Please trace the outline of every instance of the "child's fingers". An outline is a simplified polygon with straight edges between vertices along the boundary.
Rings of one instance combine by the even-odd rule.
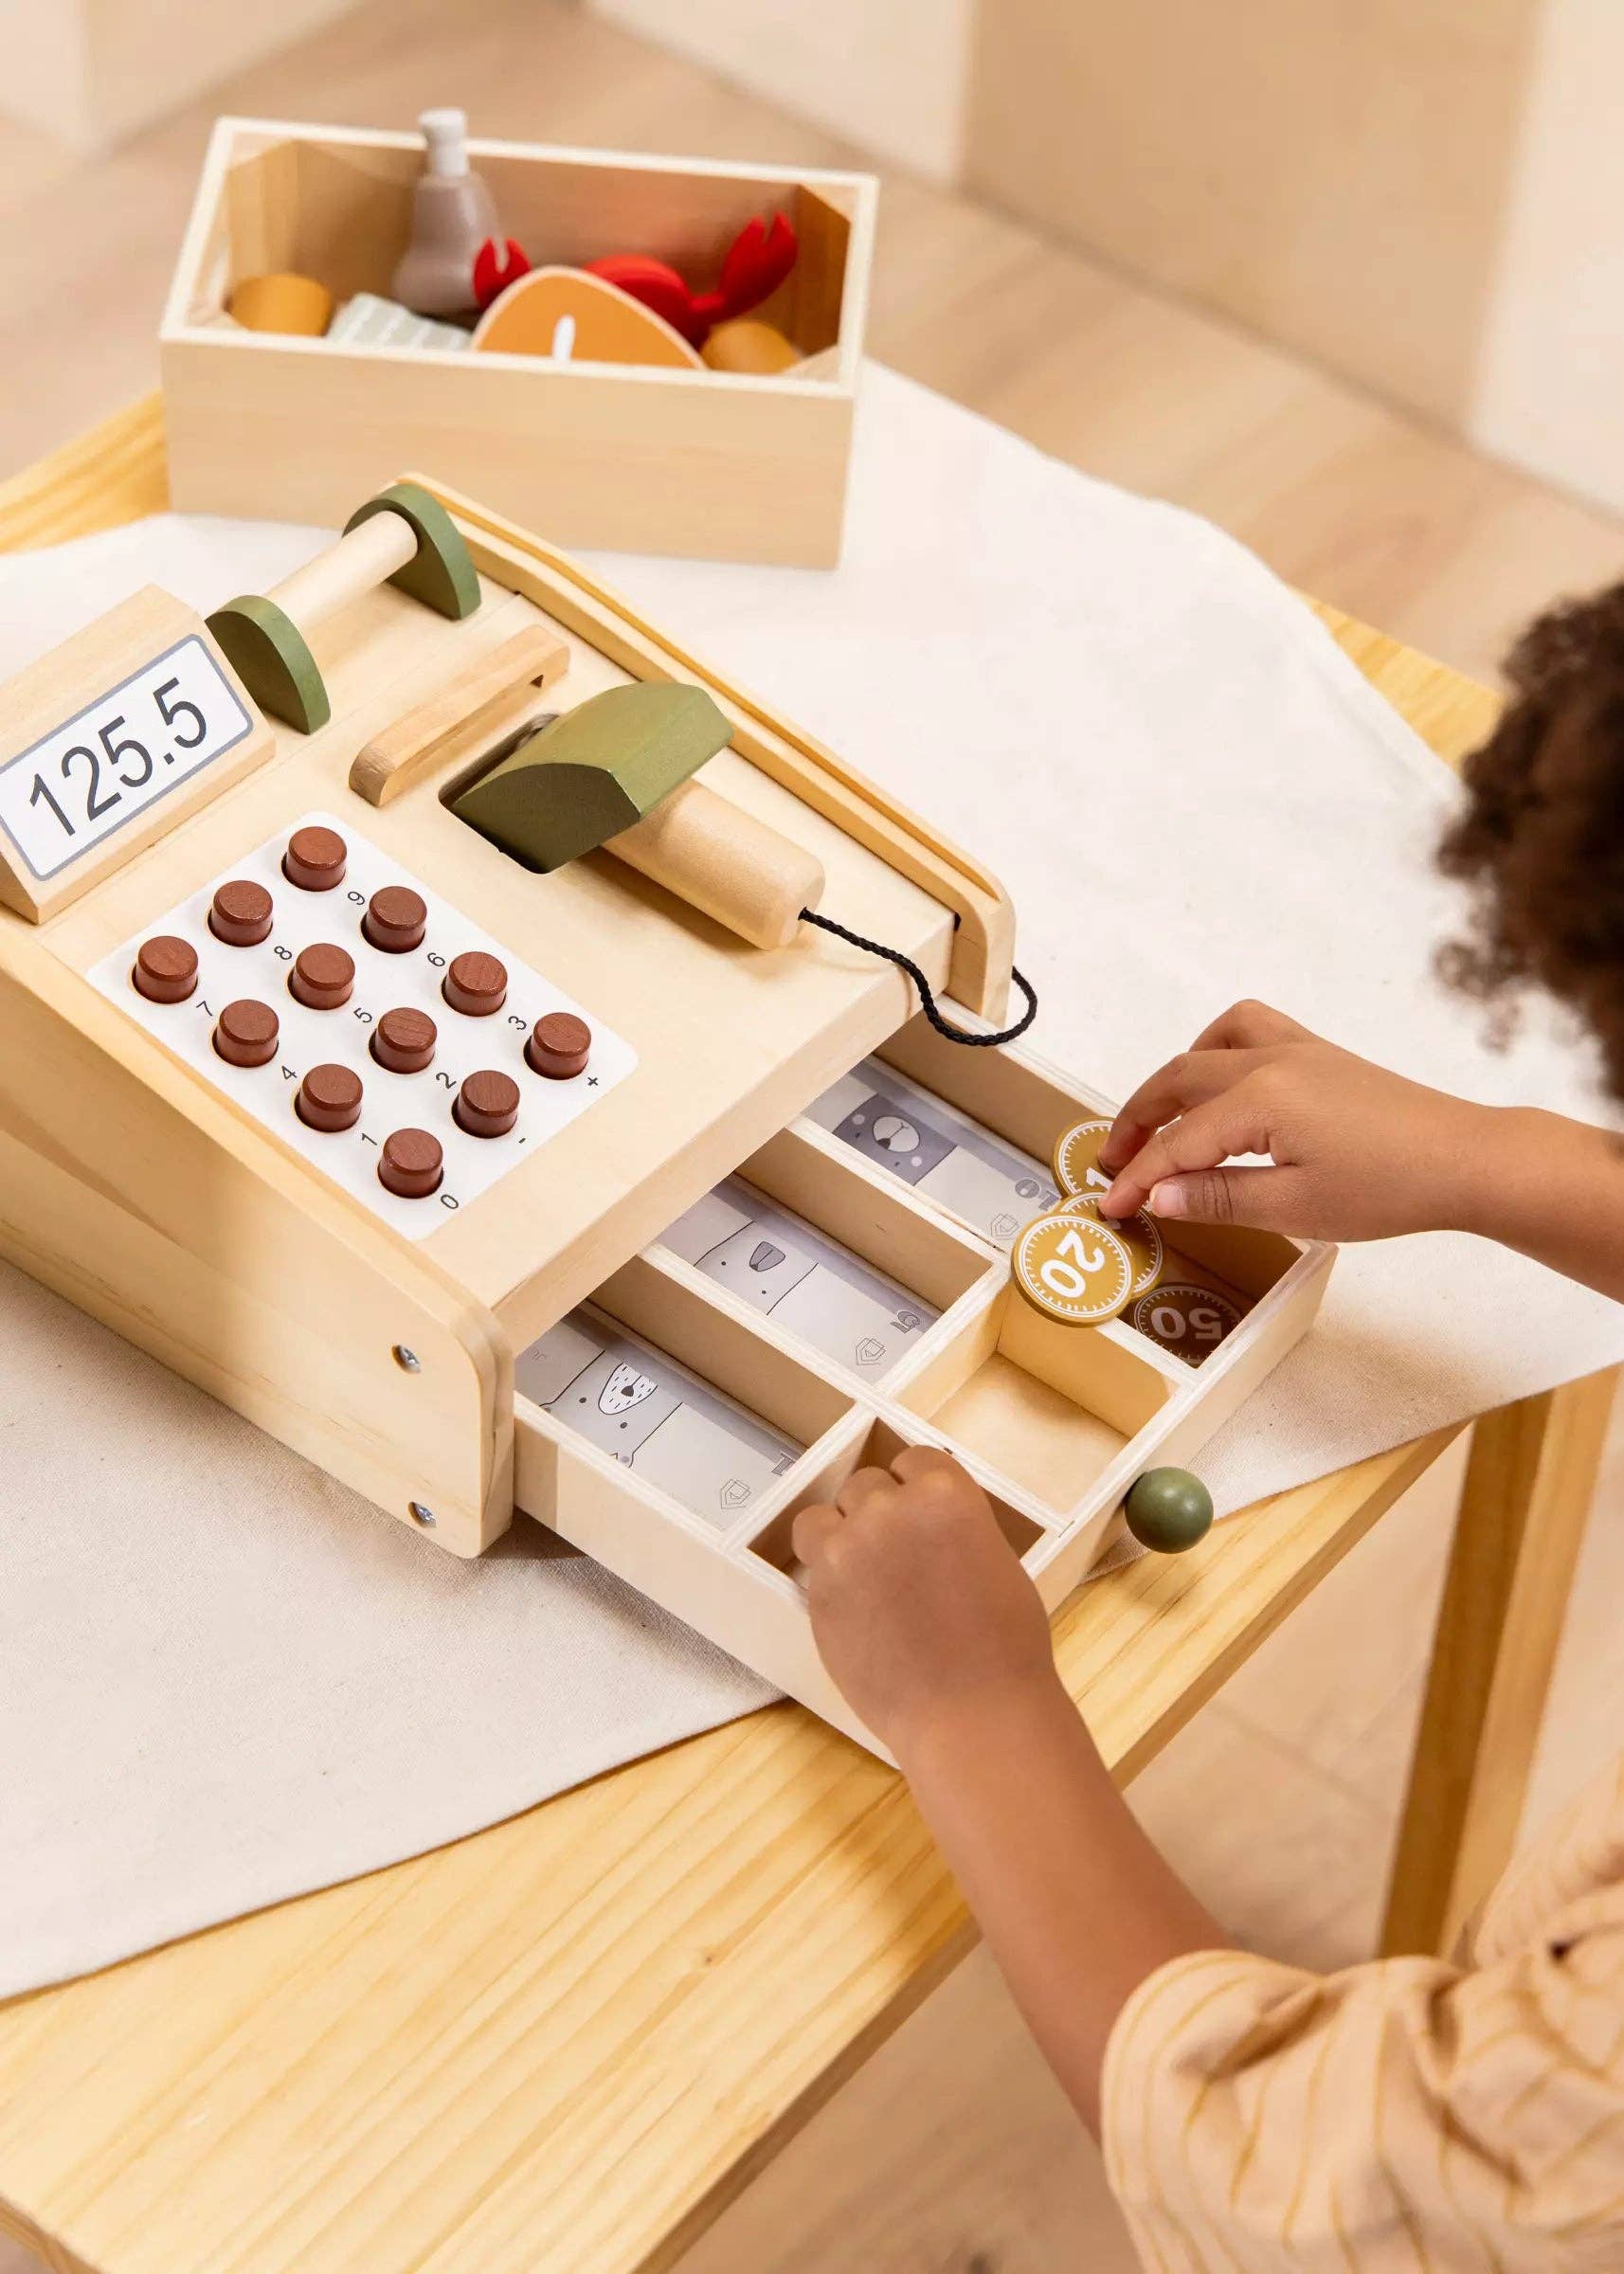
[[[1248,998],[1232,1005],[1198,1036],[1190,1046],[1193,1052],[1213,1049],[1256,1049],[1288,1041],[1311,1039],[1310,1031],[1274,1007]]]
[[[878,1499],[891,1498],[896,1491],[896,1483],[889,1470],[872,1466],[856,1470],[835,1494],[836,1506],[843,1517],[856,1518]]]
[[[1100,1167],[1112,1174],[1128,1164],[1156,1128],[1199,1099],[1190,1095],[1165,1110],[1153,1110],[1150,1093],[1171,1087],[1177,1096],[1179,1070],[1208,1054],[1226,1053],[1233,1066],[1236,1055],[1273,1049],[1282,1044],[1315,1040],[1312,1032],[1270,1004],[1248,999],[1231,1005],[1197,1036],[1187,1051],[1154,1074],[1121,1109],[1100,1154]]]
[[[1098,1204],[1103,1217],[1127,1217],[1147,1204],[1151,1190],[1168,1179],[1217,1168],[1235,1155],[1266,1152],[1270,1149],[1268,1126],[1254,1084],[1244,1083],[1196,1106],[1152,1134],[1115,1179]]]
[[[1150,1189],[1147,1204],[1153,1215],[1170,1220],[1239,1225],[1254,1229],[1302,1233],[1308,1200],[1303,1171],[1293,1168],[1247,1166],[1212,1169],[1163,1179]]]
[[[1108,1174],[1116,1174],[1133,1161],[1153,1133],[1177,1117],[1234,1088],[1261,1062],[1258,1050],[1200,1047],[1173,1058],[1142,1083],[1121,1109],[1099,1155],[1099,1166]]]
[[[933,1471],[955,1469],[958,1465],[944,1449],[927,1445],[906,1446],[891,1463],[891,1472],[899,1482],[907,1484]]]
[[[794,1519],[791,1535],[794,1559],[810,1569],[820,1561],[831,1537],[842,1527],[844,1520],[837,1507],[826,1504],[812,1504],[801,1510]]]

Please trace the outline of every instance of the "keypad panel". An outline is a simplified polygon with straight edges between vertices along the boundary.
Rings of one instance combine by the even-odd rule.
[[[276,834],[105,957],[88,975],[100,991],[385,1220],[413,1238],[426,1236],[596,1103],[635,1069],[636,1052],[588,1007],[572,1001],[353,828],[318,812]],[[538,1026],[545,1037],[588,1038],[586,1055],[532,1046]],[[342,875],[333,879],[333,839],[342,850]],[[354,1078],[361,1083],[360,1110],[350,1118]],[[388,1142],[418,1130],[433,1144]]]

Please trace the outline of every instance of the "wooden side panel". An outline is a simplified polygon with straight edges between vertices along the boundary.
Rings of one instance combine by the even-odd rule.
[[[420,153],[334,149],[314,141],[286,145],[298,159],[293,208],[285,221],[289,268],[318,278],[339,300],[358,291],[387,292],[393,270],[410,239],[413,192],[422,169]]]
[[[427,1261],[370,1221],[287,1150],[206,1088],[111,1004],[29,940],[26,978],[10,940],[0,941],[0,1253],[406,1523],[413,1501],[433,1514],[432,1538],[460,1555],[479,1553],[511,1521],[512,1365],[494,1321]],[[415,1354],[415,1371],[396,1362],[396,1346]]]
[[[793,298],[789,335],[808,354],[835,346],[841,337],[843,299],[852,233],[850,219],[833,200],[803,186],[797,190],[793,212],[800,246],[796,266],[784,288]]]
[[[840,549],[854,403],[844,388],[637,369],[548,368],[530,357],[472,357],[462,352],[371,352],[225,331],[165,339],[160,349],[173,505],[178,509],[335,524],[408,463],[429,464],[519,521],[543,528],[566,544],[791,566],[833,567]]]
[[[801,1593],[781,1574],[748,1551],[732,1557],[700,1534],[700,1527],[558,1429],[540,1409],[521,1398],[517,1404],[515,1496],[520,1508],[545,1522],[585,1553],[726,1648],[747,1640],[749,1666],[866,1747],[875,1742],[846,1704],[820,1660]]]
[[[299,153],[296,145],[281,143],[235,160],[226,168],[222,188],[222,203],[226,218],[226,274],[221,280],[230,285],[254,276],[295,269],[294,225],[298,188]]]

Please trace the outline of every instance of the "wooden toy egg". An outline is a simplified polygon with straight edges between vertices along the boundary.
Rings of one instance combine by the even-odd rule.
[[[231,290],[226,310],[236,322],[251,331],[313,336],[326,334],[334,313],[334,297],[327,287],[313,278],[291,272],[278,272],[244,278]]]
[[[1162,1467],[1143,1473],[1130,1489],[1124,1505],[1128,1531],[1146,1549],[1164,1554],[1178,1554],[1197,1544],[1205,1535],[1214,1521],[1214,1507],[1210,1492],[1199,1477],[1181,1468]]]
[[[759,318],[738,317],[717,325],[709,335],[701,352],[704,362],[713,370],[739,374],[772,376],[786,371],[802,359],[800,350],[775,326]]]

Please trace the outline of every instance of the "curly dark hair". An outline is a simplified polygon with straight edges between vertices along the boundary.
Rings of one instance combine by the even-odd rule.
[[[1492,735],[1462,768],[1469,803],[1439,846],[1439,867],[1473,889],[1471,935],[1441,950],[1439,966],[1449,981],[1498,1007],[1502,1032],[1513,1018],[1517,992],[1539,985],[1582,1019],[1600,1046],[1609,1090],[1624,1100],[1624,583],[1589,599],[1557,605],[1520,637],[1506,662],[1510,699]]]

